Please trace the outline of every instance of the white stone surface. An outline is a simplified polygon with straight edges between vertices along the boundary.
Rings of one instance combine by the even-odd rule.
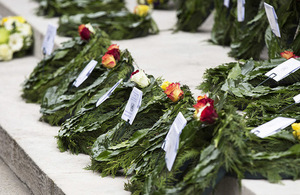
[[[295,181],[287,180],[283,180],[278,184],[271,183],[265,180],[248,180],[244,179],[246,180],[242,180],[242,194],[245,195],[299,195],[300,193],[300,182],[299,180]]]

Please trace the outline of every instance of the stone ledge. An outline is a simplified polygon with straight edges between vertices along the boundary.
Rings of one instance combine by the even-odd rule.
[[[58,195],[65,194],[53,181],[53,180],[48,177],[30,157],[10,135],[0,126],[0,155],[1,157],[15,174],[16,174],[21,181],[26,184],[33,194],[53,194]]]

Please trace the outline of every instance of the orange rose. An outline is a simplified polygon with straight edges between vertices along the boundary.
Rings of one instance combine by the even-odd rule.
[[[294,52],[290,51],[286,51],[288,50],[285,51],[280,53],[281,57],[285,58],[286,59],[295,58],[295,56]]]
[[[78,31],[80,34],[83,29],[84,27],[85,29],[85,25],[83,24],[81,24],[80,26],[79,24]]]
[[[119,46],[116,44],[112,44],[112,46],[111,44],[107,50],[109,51],[113,49],[118,49],[119,51]]]
[[[116,62],[114,56],[110,54],[105,54],[102,58],[102,63],[104,66],[104,67],[108,68],[112,68],[116,66]]]
[[[176,102],[183,97],[184,92],[180,89],[180,84],[178,83],[173,83],[169,85],[164,92],[165,92],[170,99],[174,102]]]
[[[208,98],[207,97],[206,95],[202,96],[198,96],[197,101],[199,101],[204,98]]]

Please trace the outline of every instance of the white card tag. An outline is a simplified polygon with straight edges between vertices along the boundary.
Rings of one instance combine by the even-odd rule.
[[[270,136],[279,132],[283,129],[290,125],[296,121],[296,119],[290,118],[280,117],[278,117],[262,125],[251,130],[251,133],[253,133],[257,135],[258,137],[263,138]]]
[[[119,85],[122,81],[124,79],[121,79],[108,91],[100,98],[98,100],[96,104],[96,108],[97,107],[101,104],[107,99],[109,98],[109,97]]]
[[[300,62],[296,60],[293,58],[290,59],[280,64],[276,67],[271,70],[265,74],[267,76],[273,79],[278,82],[279,81],[284,78],[296,71],[300,68]]]
[[[238,23],[239,22],[243,22],[245,17],[245,0],[238,0],[237,5]]]
[[[280,32],[280,31],[277,19],[278,19],[275,11],[274,7],[264,2],[264,5],[267,17],[271,28],[273,33],[278,37],[281,37]]]
[[[91,73],[97,64],[98,62],[94,60],[91,60],[82,71],[73,83],[73,84],[75,87],[79,87],[88,77]]]
[[[128,121],[131,126],[132,124],[140,106],[141,106],[142,98],[142,96],[143,92],[135,87],[134,87],[130,95],[129,99],[127,103],[124,111],[121,118],[126,121]]]
[[[224,6],[228,8],[229,8],[230,0],[224,0]]]
[[[53,25],[49,24],[47,28],[47,31],[43,41],[42,50],[43,54],[46,55],[44,54],[50,55],[52,52],[54,45],[54,40],[56,35],[57,27]]]
[[[173,165],[176,158],[178,147],[179,149],[179,140],[182,129],[186,126],[187,122],[187,121],[184,117],[180,111],[177,116],[173,122],[167,135],[162,146],[162,149],[166,152],[165,156],[165,160],[168,170],[171,171]]]
[[[294,100],[296,104],[299,103],[300,103],[300,94],[296,95],[298,96],[293,97]]]

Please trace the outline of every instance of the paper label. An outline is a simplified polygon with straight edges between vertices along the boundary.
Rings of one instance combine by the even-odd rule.
[[[129,99],[127,103],[124,111],[121,118],[126,121],[129,121],[129,124],[132,125],[132,124],[140,106],[141,106],[142,98],[142,96],[143,92],[135,87],[134,87],[130,95]]]
[[[245,0],[238,0],[237,5],[238,23],[239,22],[243,22],[245,17]]]
[[[263,138],[270,136],[279,132],[283,129],[290,125],[296,121],[296,119],[290,118],[280,117],[278,117],[262,125],[251,130],[251,133],[253,133],[257,135],[258,137]]]
[[[300,103],[300,94],[296,95],[298,96],[293,97],[294,100],[296,104],[299,103]]]
[[[277,19],[278,19],[275,11],[274,7],[264,2],[264,5],[267,17],[271,28],[273,33],[278,37],[281,37],[280,32],[280,31]]]
[[[182,131],[182,129],[186,126],[187,122],[187,121],[184,117],[180,111],[177,116],[173,122],[167,135],[162,146],[162,149],[166,152],[165,156],[165,160],[168,170],[171,171],[173,165],[176,158],[178,148],[179,148],[180,135]]]
[[[56,34],[57,28],[56,26],[49,24],[47,28],[47,31],[43,41],[42,50],[43,54],[46,55],[46,54],[49,55],[51,54],[54,46],[54,42]]]
[[[73,84],[75,87],[79,87],[88,77],[91,73],[97,64],[98,62],[94,60],[91,60],[82,71],[76,79]]]
[[[107,99],[109,98],[109,97],[118,86],[122,81],[124,79],[121,79],[108,91],[100,98],[98,100],[96,104],[96,108],[97,107],[101,104]]]
[[[224,0],[224,6],[228,8],[229,8],[230,0]]]
[[[267,76],[273,79],[278,82],[279,81],[284,78],[296,71],[300,68],[300,62],[296,60],[293,58],[290,59],[280,64],[276,67],[271,70],[265,74]]]

